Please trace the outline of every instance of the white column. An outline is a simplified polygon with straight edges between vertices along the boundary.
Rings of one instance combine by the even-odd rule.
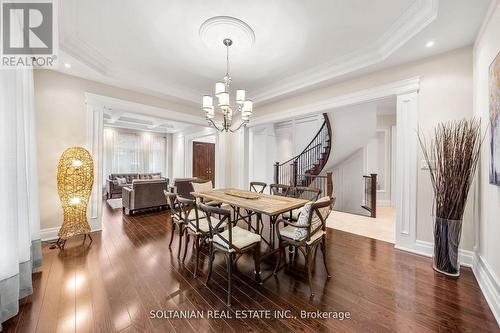
[[[396,177],[396,242],[395,247],[406,250],[413,250],[415,246],[416,236],[417,231],[416,226],[417,174],[417,164],[418,142],[417,138],[418,118],[418,92],[414,92],[397,96],[397,120]]]
[[[88,217],[92,232],[93,231],[102,229],[102,201],[103,167],[102,163],[103,151],[103,116],[104,106],[90,104],[87,100],[86,110],[87,108],[87,143],[85,148],[90,152],[94,161],[94,183],[88,209]]]

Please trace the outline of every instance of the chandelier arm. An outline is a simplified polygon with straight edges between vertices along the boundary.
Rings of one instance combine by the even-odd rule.
[[[207,118],[207,119],[211,125],[217,129],[217,130],[221,132],[225,129],[222,128],[219,128],[214,122],[212,119]]]
[[[237,128],[233,130],[234,129],[230,129],[230,132],[233,133],[239,131],[242,127],[246,127],[247,123],[246,122],[242,122]]]

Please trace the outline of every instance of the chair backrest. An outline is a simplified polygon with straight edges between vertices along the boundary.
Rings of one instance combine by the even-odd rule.
[[[248,190],[253,191],[259,193],[264,193],[265,188],[267,187],[267,183],[255,181],[251,181],[253,182],[250,182],[250,189]]]
[[[199,214],[197,205],[195,200],[181,197],[178,197],[177,200],[179,202],[179,206],[181,211],[184,218],[185,223],[194,227],[197,232],[201,231],[199,227],[199,220],[202,216]],[[194,219],[192,213],[194,210]]]
[[[307,187],[297,186],[295,187],[290,187],[287,193],[287,196],[295,198],[299,198],[304,199],[311,201],[317,201],[321,193],[321,189],[312,187]]]
[[[216,235],[225,243],[227,244],[227,248],[230,249],[239,250],[232,242],[232,228],[231,215],[229,210],[221,208],[215,206],[211,206],[201,203],[197,205],[205,214],[208,222],[211,240]],[[227,238],[222,235],[223,230],[222,226],[227,222],[228,230],[228,234]],[[216,214],[220,216],[220,218],[216,224],[214,220],[210,219],[213,214]]]
[[[213,185],[211,180],[205,181],[207,180],[202,180],[198,181],[193,181],[192,184],[194,193],[195,192],[200,192],[209,191],[213,189]],[[199,202],[204,201],[200,198],[198,197],[197,196],[196,201]]]
[[[270,184],[270,194],[275,195],[286,196],[290,187],[289,185],[283,184]]]
[[[177,198],[177,194],[165,190],[164,193],[166,199],[169,206],[171,210],[172,217],[176,218],[180,221],[184,220],[182,214],[182,212],[178,203]]]
[[[193,187],[192,182],[197,180],[197,178],[176,178],[178,179],[174,179],[173,183],[174,185],[174,189],[179,196],[186,198],[193,199],[191,192],[193,192]]]
[[[304,236],[308,236],[304,240],[309,240],[311,236],[317,232],[326,230],[326,221],[333,207],[336,198],[323,197],[316,201],[306,204],[302,210],[298,220],[296,224],[303,226],[307,226],[307,229],[300,230]]]

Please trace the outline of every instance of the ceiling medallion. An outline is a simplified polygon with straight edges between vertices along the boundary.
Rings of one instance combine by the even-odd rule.
[[[250,117],[253,111],[253,102],[246,99],[246,94],[245,90],[236,90],[235,95],[236,99],[235,110],[241,113],[241,124],[235,129],[231,129],[233,114],[233,103],[230,102],[230,90],[231,78],[229,72],[229,48],[233,43],[232,39],[225,37],[222,42],[226,49],[226,73],[222,81],[217,82],[215,85],[215,96],[218,101],[218,105],[223,117],[222,124],[218,125],[213,121],[215,114],[215,109],[213,104],[214,98],[210,95],[203,96],[202,101],[202,107],[205,112],[206,118],[210,124],[220,132],[234,132],[247,125]]]
[[[220,42],[225,38],[231,39],[233,45],[237,52],[242,52],[246,51],[252,47],[256,40],[255,33],[249,25],[241,20],[234,17],[226,16],[216,16],[206,20],[206,21],[202,23],[199,29],[199,36],[208,48],[216,50],[220,48]]]

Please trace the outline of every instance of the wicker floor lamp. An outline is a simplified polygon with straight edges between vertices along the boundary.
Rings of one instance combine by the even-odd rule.
[[[58,239],[56,245],[63,250],[67,239],[79,235],[85,235],[83,242],[85,242],[88,235],[91,243],[90,228],[87,217],[87,207],[93,185],[94,177],[94,166],[91,154],[86,149],[79,147],[73,147],[65,150],[62,155],[59,161],[57,179],[58,191],[63,209],[64,215],[63,223],[58,233]]]

